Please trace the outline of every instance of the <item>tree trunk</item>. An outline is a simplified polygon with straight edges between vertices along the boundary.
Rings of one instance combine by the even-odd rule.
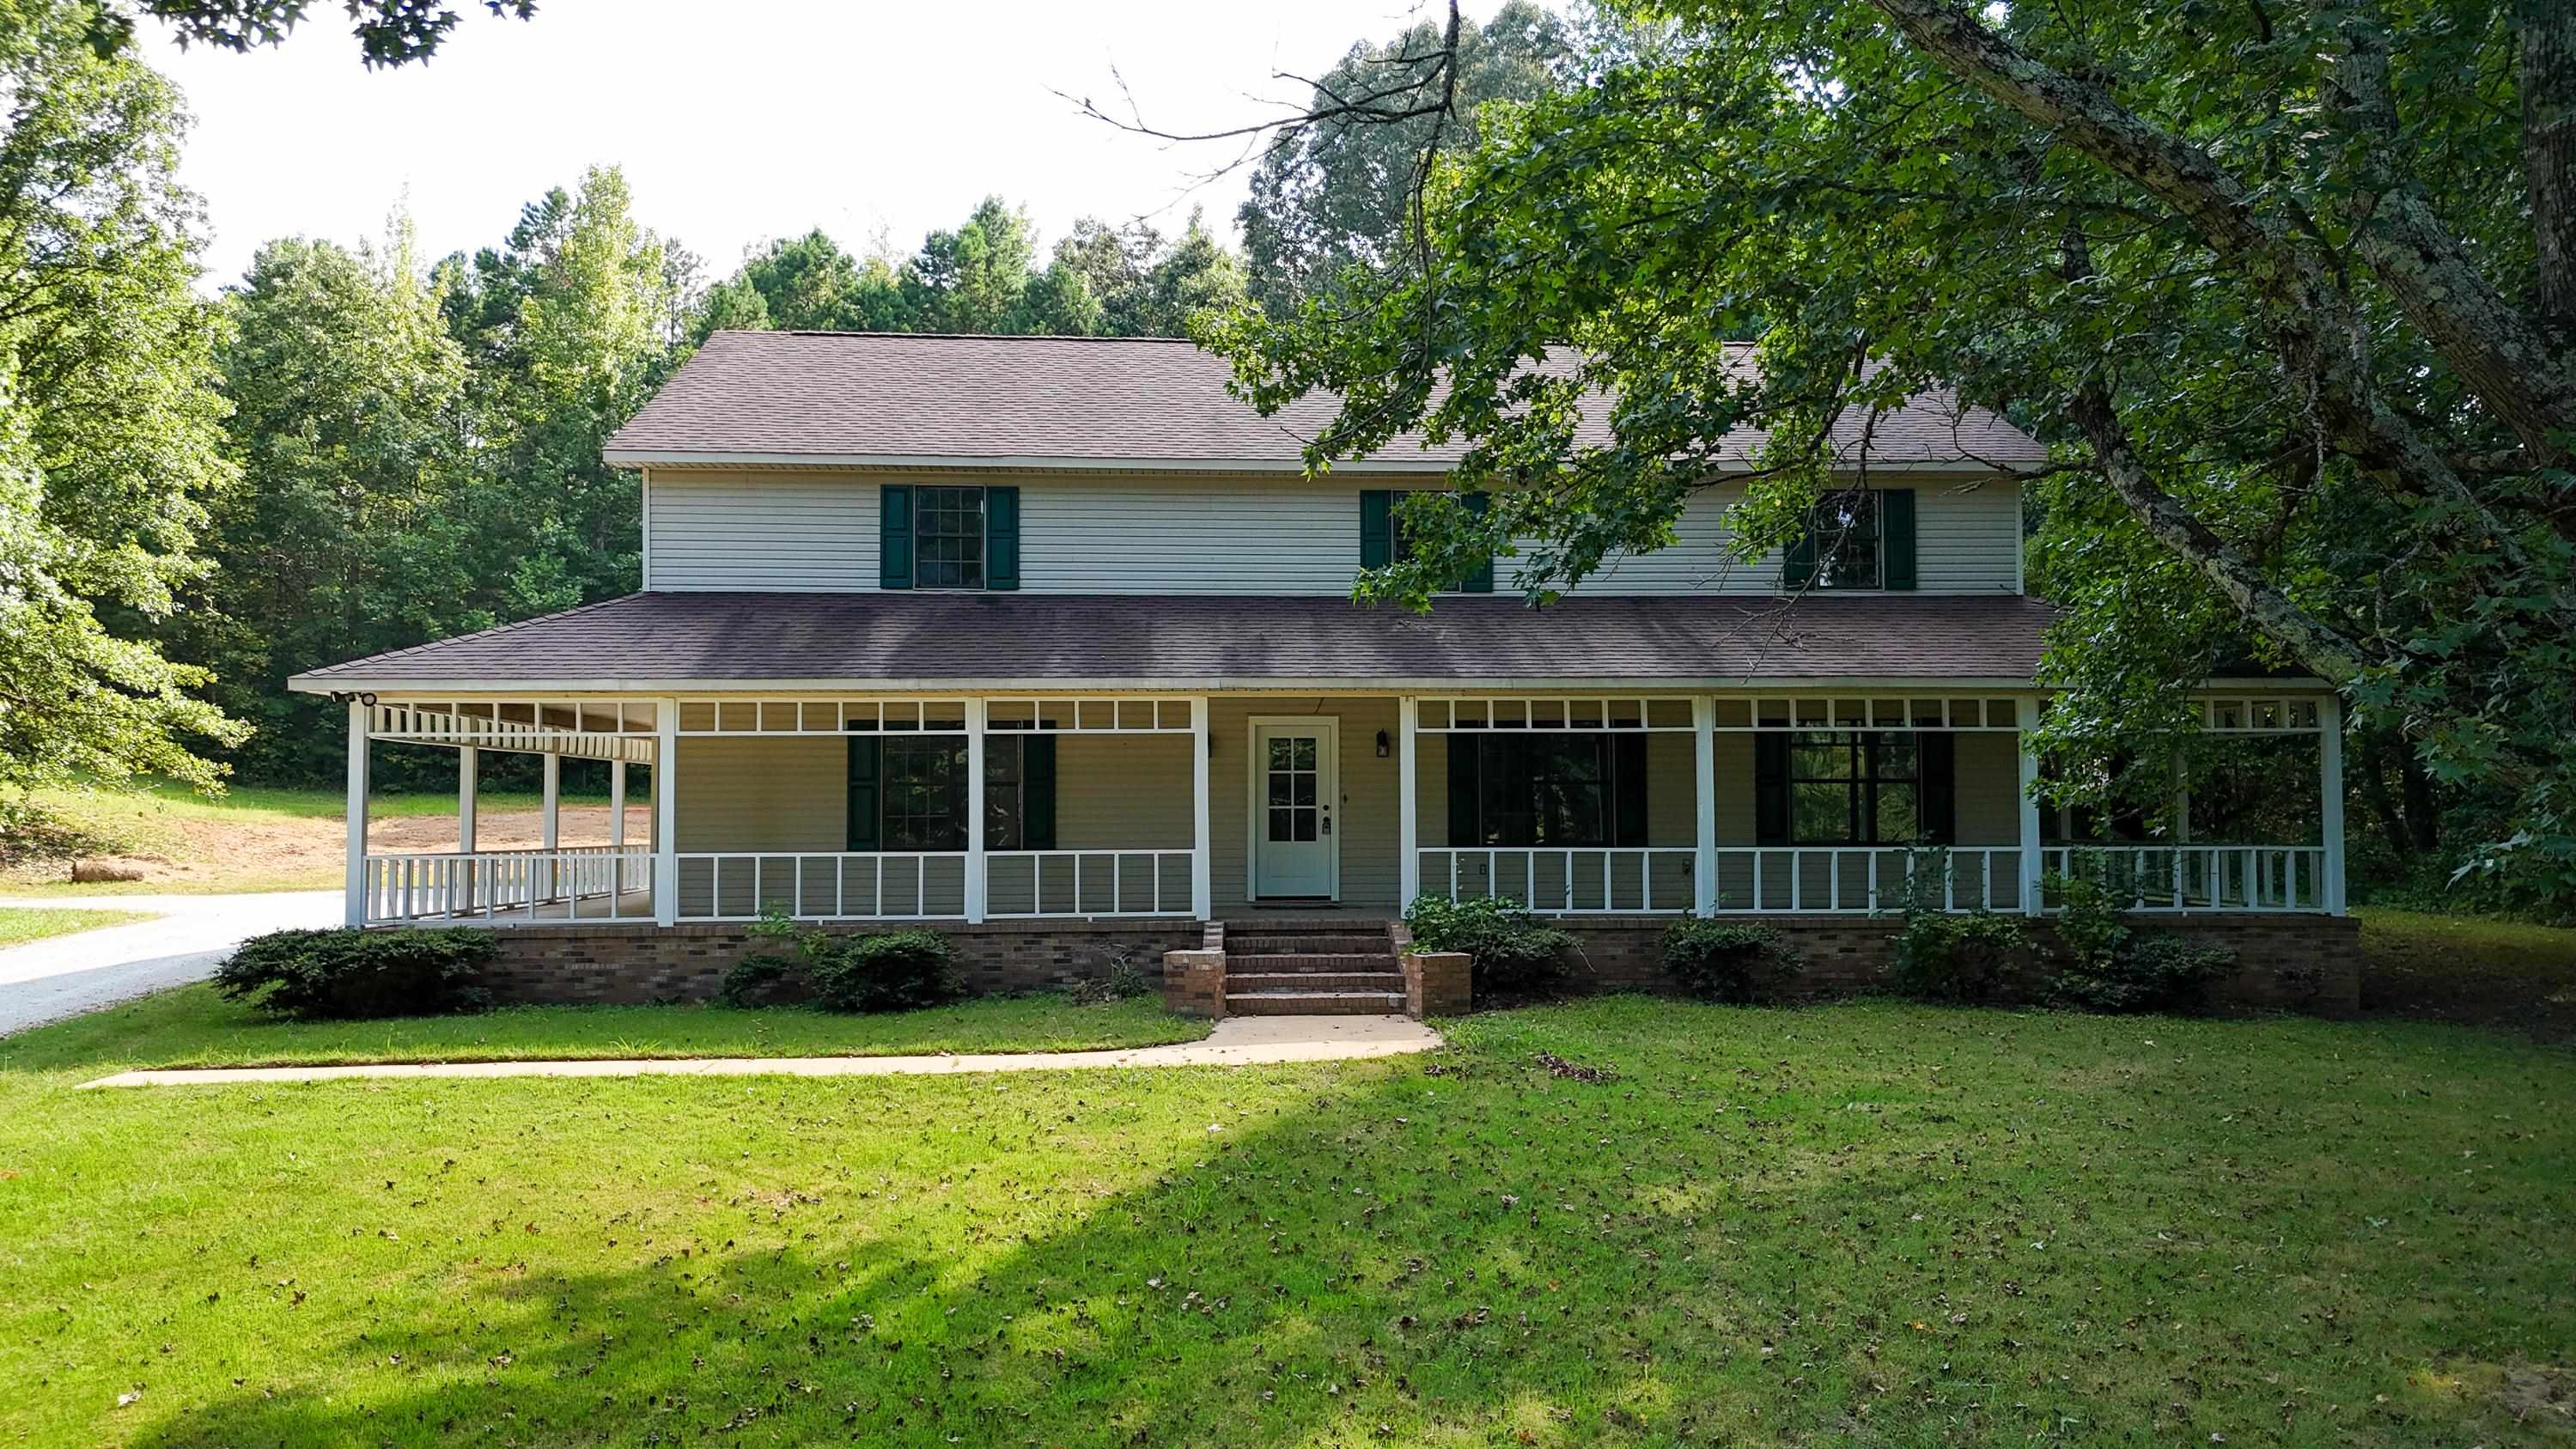
[[[2415,750],[2401,739],[2399,757],[2406,816],[2417,852],[2428,854],[2437,850],[2440,843],[2440,809],[2430,778],[2424,770]]]
[[[2355,752],[2356,774],[2360,790],[2393,854],[2401,860],[2413,854],[2413,839],[2388,787],[2383,757],[2389,738],[2385,731],[2369,730],[2359,737],[2359,749]]]
[[[2561,348],[2576,349],[2576,7],[2565,0],[2518,0],[2515,9],[2521,36],[2517,81],[2522,105],[2522,150],[2537,253],[2535,302],[2542,321]]]

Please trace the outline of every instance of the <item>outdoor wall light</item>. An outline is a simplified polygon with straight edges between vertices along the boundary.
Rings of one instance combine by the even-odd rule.
[[[1377,757],[1382,758],[1388,757],[1391,751],[1391,744],[1389,734],[1384,730],[1378,730],[1375,735],[1375,753]]]

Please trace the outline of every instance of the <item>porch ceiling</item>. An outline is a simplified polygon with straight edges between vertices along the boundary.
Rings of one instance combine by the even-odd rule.
[[[1793,600],[1715,597],[1570,599],[1540,611],[1508,598],[1446,598],[1428,615],[1356,606],[1338,597],[887,593],[645,592],[547,617],[299,674],[289,683],[305,691],[457,686],[581,690],[708,688],[786,682],[910,683],[949,688],[1100,683],[1157,688],[1365,687],[1476,681],[1603,681],[1715,688],[1804,680],[2026,682],[2034,676],[2051,607],[2021,595],[1812,595]]]

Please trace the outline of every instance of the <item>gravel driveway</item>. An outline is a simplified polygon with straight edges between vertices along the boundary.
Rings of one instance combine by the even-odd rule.
[[[336,890],[223,895],[127,895],[72,898],[0,898],[0,910],[23,907],[93,907],[156,912],[156,919],[54,937],[0,950],[0,1036],[94,1010],[167,987],[206,979],[239,941],[277,929],[334,925],[342,916],[342,894]]]

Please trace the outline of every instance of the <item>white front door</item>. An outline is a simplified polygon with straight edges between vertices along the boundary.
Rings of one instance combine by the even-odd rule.
[[[1331,717],[1257,717],[1252,720],[1250,824],[1253,894],[1260,899],[1329,899],[1338,896],[1336,833],[1338,793],[1337,720]]]

